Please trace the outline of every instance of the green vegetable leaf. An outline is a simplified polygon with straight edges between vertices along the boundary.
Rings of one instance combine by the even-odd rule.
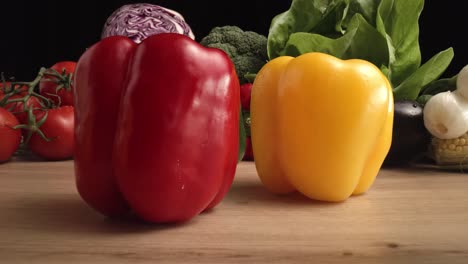
[[[377,30],[387,39],[390,57],[389,67],[390,71],[390,80],[394,87],[399,85],[415,71],[420,67],[421,61],[421,56],[419,44],[419,26],[418,21],[424,5],[424,0],[381,0],[378,10],[376,21]]]
[[[238,158],[238,162],[240,162],[244,156],[246,147],[246,132],[244,124],[245,122],[241,107],[240,105],[239,125],[239,143]]]
[[[373,27],[368,23],[362,15],[356,13],[350,22],[348,30],[356,30],[356,33],[343,59],[348,59],[357,58],[369,61],[373,63],[378,67],[382,65],[387,65],[389,59],[388,54],[388,49],[386,39]]]
[[[319,22],[314,28],[309,30],[308,32],[313,33],[320,34],[329,37],[334,38],[342,36],[344,32],[343,28],[342,21],[345,16],[348,9],[349,4],[349,0],[344,0],[344,1],[333,3],[328,8],[327,12]]]
[[[341,37],[336,39],[328,38],[318,34],[306,33],[293,33],[286,44],[284,51],[280,55],[297,56],[309,52],[323,52],[344,59],[358,58],[370,61],[378,67],[382,65],[386,65],[388,61],[387,44],[385,38],[365,20],[363,16],[359,14],[355,14],[350,22],[347,32]]]
[[[255,73],[248,73],[244,75],[244,77],[247,81],[248,82],[253,83],[255,79],[257,74]]]
[[[368,23],[374,27],[376,23],[377,9],[378,6],[382,0],[350,0],[349,7],[348,7],[346,15],[342,21],[342,26],[346,29],[351,19],[355,14],[361,14]]]
[[[452,47],[445,50],[437,54],[419,68],[416,71],[393,90],[395,100],[401,100],[405,99],[414,100],[418,97],[423,87],[436,80],[440,77],[449,65],[453,58],[454,54]]]
[[[453,57],[453,50],[449,49],[438,54],[421,66],[421,54],[419,42],[419,19],[424,6],[424,0],[293,0],[289,10],[276,16],[272,21],[268,38],[267,50],[270,59],[283,55],[296,56],[309,52],[324,52],[342,59],[357,58],[367,60],[378,66],[391,82],[396,99],[416,99],[422,91],[429,92],[434,88],[423,88],[439,78],[449,65]]]
[[[449,78],[440,79],[430,83],[424,87],[422,89],[421,95],[434,95],[441,92],[449,91],[453,91],[457,88],[456,85],[458,74],[454,76]]]
[[[282,51],[280,55],[291,56],[295,57],[308,52],[322,52],[332,54],[337,57],[342,58],[345,54],[351,44],[351,43],[356,32],[356,30],[352,30],[354,31],[350,31],[342,37],[337,39],[328,38],[318,34],[300,32],[292,34],[285,46],[284,51]]]
[[[297,32],[313,32],[316,27],[320,24],[320,32],[322,35],[326,31],[331,32],[330,28],[336,31],[336,22],[331,23],[323,21],[330,21],[327,19],[335,18],[333,15],[329,16],[333,11],[336,16],[341,12],[335,12],[338,7],[344,9],[345,6],[347,1],[343,0],[320,0],[316,1],[306,0],[293,0],[289,10],[274,17],[271,23],[268,36],[268,41],[267,46],[268,56],[270,60],[279,56],[280,56],[291,34]]]
[[[419,96],[416,100],[421,106],[422,107],[424,108],[425,105],[429,100],[432,96],[433,95],[425,94],[427,95],[423,95]]]

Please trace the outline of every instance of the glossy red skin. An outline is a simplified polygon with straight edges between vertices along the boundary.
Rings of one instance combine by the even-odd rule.
[[[74,164],[77,188],[80,195],[86,203],[96,210],[107,216],[119,216],[127,213],[129,208],[117,186],[117,180],[114,174],[112,162],[112,156],[115,132],[117,127],[117,123],[121,93],[125,86],[125,78],[129,62],[136,45],[132,40],[124,37],[114,36],[102,40],[88,49],[79,59],[75,72],[75,95],[74,99],[75,111],[75,139],[76,145],[75,149]]]
[[[7,162],[18,148],[20,144],[21,138],[21,133],[20,129],[14,129],[13,127],[19,124],[19,123],[15,116],[7,110],[0,107],[0,163]]]
[[[46,160],[64,160],[73,158],[74,140],[74,108],[71,106],[63,106],[61,107],[39,111],[35,116],[37,121],[41,120],[45,113],[48,113],[46,120],[40,127],[40,129],[46,137],[53,140],[48,142],[42,138],[39,134],[34,133],[30,139],[28,146],[32,153]]]
[[[57,105],[60,103],[61,106],[70,105],[74,106],[74,101],[73,96],[74,90],[73,86],[68,90],[64,88],[59,90],[57,94],[56,89],[59,83],[57,78],[46,74],[39,84],[39,93],[43,96],[50,99]],[[76,68],[76,62],[72,61],[63,61],[59,62],[50,67],[50,68],[62,73],[63,69],[65,69],[66,73],[74,73]],[[74,78],[72,75],[72,80]]]
[[[102,149],[103,145],[99,145],[97,149],[113,156],[114,173],[105,175],[101,185],[78,184],[81,193],[90,204],[104,204],[94,193],[112,192],[121,193],[133,212],[146,221],[162,223],[187,221],[203,211],[214,207],[223,199],[232,183],[236,168],[238,151],[239,121],[239,85],[233,64],[223,51],[203,47],[188,37],[173,33],[162,33],[148,38],[132,49],[127,50],[132,59],[128,64],[128,68],[117,71],[109,71],[109,76],[105,77],[92,74],[93,70],[102,69],[103,65],[122,65],[122,60],[118,62],[112,59],[95,64],[87,63],[88,76],[80,74],[80,65],[102,54],[96,51],[96,47],[112,41],[115,46],[127,45],[128,40],[122,36],[103,40],[85,53],[78,63],[75,82],[77,103],[86,94],[106,94],[101,85],[94,86],[92,78],[108,81],[122,75],[128,76],[123,87],[117,85],[112,89],[124,91],[120,107],[113,149]],[[93,106],[82,104],[77,111],[78,116],[89,111],[88,117],[94,120],[84,127],[82,117],[77,117],[78,125],[82,129],[76,132],[77,138],[89,134],[83,130],[106,128],[98,119],[93,117],[97,113]],[[88,164],[88,170],[76,170],[78,182],[89,181],[96,161],[92,159],[92,164]],[[94,135],[95,139],[77,145],[77,153],[84,152],[79,155],[91,154],[91,141],[102,141],[102,136]],[[114,201],[105,198],[105,202],[124,207],[119,198]],[[77,169],[85,163],[76,156]],[[107,98],[106,102],[117,100],[119,98]],[[93,99],[90,104],[99,103]]]

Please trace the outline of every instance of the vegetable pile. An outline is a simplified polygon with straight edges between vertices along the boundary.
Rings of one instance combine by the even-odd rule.
[[[268,55],[270,59],[280,56],[296,56],[310,52],[323,52],[344,59],[364,59],[376,65],[387,77],[391,83],[395,102],[395,120],[393,130],[392,146],[384,165],[406,165],[426,154],[428,150],[430,136],[423,123],[422,107],[435,94],[446,91],[453,90],[456,76],[446,79],[439,79],[451,62],[455,54],[451,47],[436,54],[426,62],[422,63],[419,42],[419,27],[418,20],[424,6],[424,0],[407,1],[403,0],[381,0],[369,1],[349,0],[319,1],[293,0],[290,9],[276,16],[272,21],[268,38]],[[412,112],[418,108],[420,112],[416,117]]]
[[[5,162],[11,159],[15,152],[30,152],[36,156],[45,160],[64,160],[73,158],[74,134],[73,78],[76,62],[70,61],[61,61],[48,68],[41,68],[36,79],[30,82],[7,81],[3,78],[0,88],[0,136],[0,162]]]
[[[358,58],[366,60],[376,65],[388,78],[392,84],[395,100],[415,100],[425,93],[426,86],[439,78],[449,65],[454,55],[453,49],[449,48],[435,55],[421,66],[421,54],[419,44],[419,26],[418,21],[424,5],[424,0],[375,0],[371,1],[349,0],[318,1],[302,0],[293,0],[289,10],[275,17],[271,24],[268,39],[268,53],[269,59],[284,55],[295,56],[309,52],[323,52],[344,59]]]
[[[434,159],[438,165],[458,165],[457,169],[462,169],[467,166],[468,162],[467,158],[468,154],[467,138],[468,132],[468,65],[461,69],[454,79],[456,82],[455,87],[447,91],[438,93],[429,98],[424,108],[424,124],[426,128],[432,136],[432,141],[429,150],[430,157]]]
[[[236,26],[225,25],[213,28],[200,42],[204,46],[223,50],[230,58],[234,64],[239,81],[241,85],[240,89],[241,95],[241,103],[243,122],[243,127],[245,130],[245,154],[242,159],[248,161],[253,161],[253,155],[250,131],[250,104],[252,83],[256,73],[268,62],[267,49],[267,37],[252,31],[246,31]]]
[[[64,61],[40,70],[36,79],[28,83],[2,79],[0,89],[0,162],[8,161],[15,152],[27,150],[47,160],[74,159],[76,186],[81,197],[90,206],[105,216],[120,217],[130,214],[149,222],[168,223],[187,221],[220,203],[230,188],[240,159],[254,161],[258,176],[267,189],[275,193],[299,192],[312,199],[334,202],[368,191],[383,165],[406,165],[420,155],[427,155],[440,165],[464,164],[468,151],[468,66],[451,78],[439,79],[455,56],[452,47],[440,52],[424,63],[421,58],[418,21],[424,5],[424,0],[333,0],[327,1],[293,0],[290,9],[273,17],[268,37],[233,25],[216,26],[198,42],[188,24],[180,13],[161,6],[143,3],[125,5],[113,12],[104,25],[101,38],[84,52],[77,62]]]

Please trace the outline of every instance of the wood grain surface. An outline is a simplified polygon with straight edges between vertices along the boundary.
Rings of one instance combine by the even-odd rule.
[[[182,225],[151,225],[132,220],[107,219],[91,209],[81,200],[75,188],[72,161],[48,162],[16,160],[0,165],[0,263],[58,263],[63,264],[84,263],[358,263],[468,263],[468,174],[422,169],[383,169],[368,194],[354,197],[342,203],[323,203],[310,200],[298,195],[277,196],[267,192],[259,182],[253,163],[244,162],[239,164],[234,184],[221,204],[212,211],[205,213]]]

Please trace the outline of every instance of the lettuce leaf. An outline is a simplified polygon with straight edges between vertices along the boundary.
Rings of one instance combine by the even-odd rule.
[[[346,33],[341,38],[329,38],[318,34],[298,32],[291,35],[280,55],[298,56],[307,52],[321,52],[331,54],[342,59],[358,58],[367,60],[372,62],[379,67],[387,64],[389,59],[386,51],[387,47],[386,39],[373,27],[369,25],[361,14],[356,13],[349,23]],[[366,48],[361,48],[365,46],[369,46]],[[367,44],[372,43],[372,45]]]
[[[292,33],[298,32],[319,33],[317,34],[327,35],[336,34],[336,21],[338,14],[342,13],[348,5],[348,0],[293,0],[289,10],[274,17],[270,26],[268,37],[268,42],[267,47],[269,59],[272,59],[281,55],[289,38]]]
[[[387,39],[391,60],[389,61],[390,79],[394,86],[398,86],[415,71],[420,67],[421,61],[421,54],[419,44],[419,26],[418,21],[423,8],[424,1],[418,0],[382,0],[378,8],[376,26],[377,30]]]
[[[297,56],[309,52],[322,52],[330,54],[342,59],[358,58],[366,60],[376,65],[388,78],[393,86],[395,99],[406,99],[415,100],[421,93],[422,88],[437,80],[449,65],[454,56],[451,48],[441,52],[421,66],[421,55],[419,43],[419,19],[424,6],[424,0],[293,0],[290,9],[273,18],[270,27],[267,46],[269,59],[284,55],[291,56]]]

